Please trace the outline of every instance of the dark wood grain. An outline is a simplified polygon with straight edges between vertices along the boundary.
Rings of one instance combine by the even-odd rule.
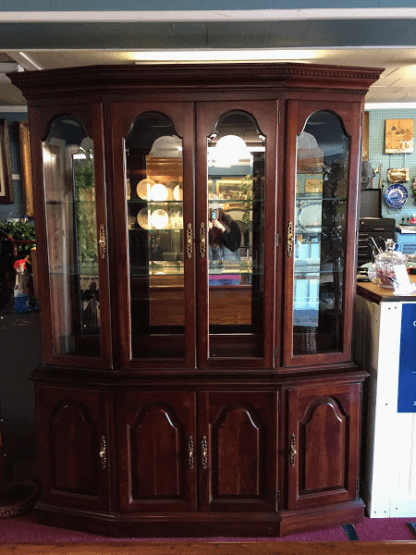
[[[355,227],[364,95],[382,71],[373,68],[257,63],[245,64],[103,66],[17,73],[10,77],[28,99],[32,157],[44,357],[42,365],[31,375],[37,390],[37,406],[39,461],[43,492],[37,509],[46,524],[121,537],[272,537],[359,521],[365,512],[357,490],[362,381],[368,376],[351,359],[352,306],[355,293]],[[337,115],[350,142],[348,201],[346,218],[341,347],[336,351],[293,356],[293,258],[287,257],[287,225],[295,219],[296,140],[311,112],[325,110]],[[94,143],[97,227],[103,226],[107,236],[106,257],[99,260],[101,336],[94,344],[95,356],[61,353],[56,348],[61,326],[68,325],[63,314],[57,314],[59,286],[51,287],[48,257],[49,230],[46,219],[42,147],[52,121],[63,114],[81,121]],[[264,251],[264,285],[254,303],[252,286],[209,288],[207,256],[201,257],[200,224],[207,226],[207,139],[221,115],[237,110],[250,115],[265,138],[264,211],[254,220],[258,228],[256,248]],[[131,277],[126,185],[125,141],[137,116],[154,111],[169,119],[183,144],[183,218],[185,229],[190,226],[192,253],[184,258],[184,274],[180,281]],[[297,553],[283,544],[158,544],[139,544],[142,552],[212,552],[269,551]],[[143,154],[141,150],[129,169],[136,178],[143,174]],[[134,243],[145,261],[148,238]],[[150,317],[155,334],[137,333]],[[295,434],[296,463],[291,466],[291,433]],[[127,553],[138,545],[109,546]],[[31,549],[65,551],[66,546]],[[73,545],[74,552],[90,547]],[[342,548],[332,544],[331,554]],[[151,298],[151,311],[144,307]],[[137,292],[139,302],[131,306]],[[249,323],[257,317],[260,325]]]

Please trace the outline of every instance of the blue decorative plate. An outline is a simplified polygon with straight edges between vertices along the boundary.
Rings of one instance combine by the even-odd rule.
[[[396,183],[391,185],[385,190],[384,197],[387,204],[390,208],[394,209],[398,209],[402,207],[406,202],[408,198],[408,191],[405,186],[400,183]]]

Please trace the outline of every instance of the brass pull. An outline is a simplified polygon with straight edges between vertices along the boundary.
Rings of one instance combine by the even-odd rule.
[[[295,434],[293,434],[291,435],[290,446],[290,463],[291,467],[295,467],[297,453],[296,448],[296,439]]]
[[[101,462],[101,466],[104,471],[107,467],[107,444],[105,436],[101,436],[101,443],[99,455]]]
[[[205,470],[207,468],[208,460],[208,447],[207,440],[206,436],[203,436],[201,442],[201,450],[202,460],[201,458],[202,468]]]
[[[206,236],[205,223],[201,221],[200,230],[200,254],[201,258],[205,258],[206,248]]]
[[[100,255],[101,259],[105,259],[106,255],[106,232],[105,228],[103,224],[100,225],[99,234],[99,242],[98,240],[99,245]]]
[[[193,245],[193,239],[192,224],[188,222],[187,228],[186,239],[187,247],[186,245],[188,259],[192,259]]]
[[[188,441],[188,463],[189,469],[193,469],[194,467],[194,444],[192,436],[189,436]]]
[[[293,250],[294,237],[293,232],[293,225],[292,221],[288,221],[287,236],[287,256],[290,257],[292,256]]]

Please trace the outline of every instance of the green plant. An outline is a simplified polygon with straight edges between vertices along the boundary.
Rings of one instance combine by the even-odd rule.
[[[36,239],[34,226],[28,222],[0,221],[0,229],[10,236],[16,241],[35,241]],[[23,258],[26,256],[35,245],[32,243],[21,243],[17,242],[18,255]],[[0,238],[2,248],[7,252],[9,249],[9,240],[2,235]]]
[[[240,183],[241,198],[245,201],[243,205],[244,213],[242,217],[242,221],[246,230],[248,230],[251,222],[251,216],[250,212],[253,207],[253,179],[251,175],[246,175]]]
[[[240,272],[243,273],[252,273],[252,266],[250,260],[242,260],[240,264]]]
[[[85,263],[97,260],[96,221],[94,167],[93,162],[90,157],[90,152],[86,152],[86,159],[76,162],[74,169],[74,181],[76,197],[77,230],[78,248],[78,255],[80,263]]]

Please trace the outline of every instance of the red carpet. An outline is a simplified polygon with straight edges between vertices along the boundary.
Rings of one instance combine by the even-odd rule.
[[[329,541],[334,542],[349,541],[342,527],[286,536],[282,538],[181,538],[172,539],[166,538],[158,540],[146,538],[110,538],[86,533],[60,529],[36,523],[35,514],[32,513],[23,517],[0,520],[0,543],[42,543],[81,542],[85,543],[92,542],[116,542],[135,541],[139,542],[152,541],[170,542],[197,541],[251,541],[255,542],[266,541],[297,541],[314,542]],[[373,519],[365,518],[362,523],[354,524],[359,540],[379,542],[384,541],[411,541],[416,539],[407,524],[411,521],[416,522],[416,517],[412,519]]]

